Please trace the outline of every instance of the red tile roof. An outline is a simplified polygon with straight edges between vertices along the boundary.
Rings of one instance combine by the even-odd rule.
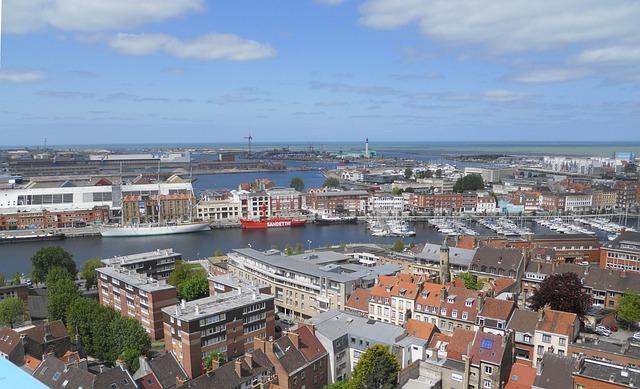
[[[497,365],[500,365],[502,360],[505,349],[503,342],[503,336],[477,331],[474,338],[471,353],[472,364],[479,365],[481,361]]]
[[[536,369],[530,366],[520,363],[515,363],[512,367],[509,377],[504,389],[531,389],[533,385],[536,378]]]
[[[6,355],[10,355],[16,347],[21,346],[20,334],[12,329],[6,328],[0,328],[0,351]]]
[[[345,306],[351,309],[363,312],[368,312],[368,308],[369,302],[371,295],[371,289],[358,288],[354,290],[354,291],[349,298]]]
[[[515,304],[514,301],[508,300],[503,300],[492,298],[485,298],[484,303],[479,315],[483,317],[506,321],[510,318],[515,308]]]
[[[577,319],[577,314],[549,309],[544,310],[543,320],[538,322],[536,330],[550,333],[566,335],[570,337],[573,335],[574,327],[573,327]]]
[[[308,362],[314,361],[315,360],[323,355],[325,355],[327,352],[318,339],[315,335],[312,327],[304,324],[298,326],[297,332],[299,337],[299,346],[298,348]]]
[[[428,341],[430,340],[434,333],[438,331],[437,327],[433,324],[413,319],[408,319],[405,324],[405,328],[409,336],[412,336]]]

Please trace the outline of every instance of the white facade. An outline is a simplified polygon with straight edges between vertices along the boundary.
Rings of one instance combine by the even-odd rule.
[[[113,209],[119,209],[121,205],[121,196],[132,195],[154,195],[158,194],[165,195],[182,192],[192,192],[192,184],[188,182],[181,183],[139,184],[122,185],[114,194],[114,186],[77,186],[42,188],[28,188],[0,189],[0,213],[33,212],[46,210],[51,211],[59,211],[85,209],[90,209],[97,206],[108,206]]]
[[[593,196],[590,194],[574,194],[565,196],[565,211],[587,211],[591,209]]]
[[[384,195],[379,195],[377,196],[373,196],[368,199],[368,211],[372,213],[393,214],[401,213],[405,207],[405,201],[402,196]]]
[[[204,200],[198,203],[197,208],[197,215],[198,219],[206,221],[239,221],[242,215],[241,203],[238,197],[230,197],[230,198],[219,200]]]
[[[497,204],[495,198],[492,196],[478,196],[478,199],[476,208],[476,212],[484,214],[484,213],[488,214],[492,214],[498,212]]]

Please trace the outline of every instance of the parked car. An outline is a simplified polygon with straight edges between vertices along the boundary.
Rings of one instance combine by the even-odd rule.
[[[640,341],[640,332],[637,332],[633,334],[632,338],[635,340]]]
[[[601,336],[605,336],[607,337],[611,336],[612,332],[609,330],[605,328],[598,328],[597,326],[595,333]]]
[[[614,325],[607,326],[608,329],[613,332],[617,332],[618,331],[618,327],[614,324]]]

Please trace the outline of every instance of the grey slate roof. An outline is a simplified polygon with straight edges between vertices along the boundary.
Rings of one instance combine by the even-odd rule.
[[[583,277],[583,284],[587,287],[602,291],[611,290],[620,292],[624,292],[627,290],[636,290],[640,284],[640,273],[616,271],[616,270],[603,269],[594,266],[589,268],[588,271]]]
[[[484,271],[480,269],[484,266],[488,269],[491,267],[517,271],[517,269],[521,266],[523,258],[522,251],[518,250],[519,249],[505,248],[481,247],[476,250],[472,262],[472,266],[478,266],[478,270]]]
[[[520,309],[516,309],[510,321],[509,320],[508,328],[521,333],[526,333],[532,335],[535,333],[536,326],[538,321],[538,314],[534,311]]]
[[[157,291],[166,290],[176,288],[173,286],[168,284],[163,280],[159,281],[141,274],[139,274],[134,271],[119,267],[102,267],[96,269],[96,272],[107,275],[119,281],[132,286],[149,293]]]
[[[33,377],[37,379],[50,388],[79,389],[79,388],[88,389],[93,388],[94,379],[94,375],[84,370],[75,367],[71,367],[67,369],[65,363],[61,360],[51,355],[45,357],[41,364],[37,367],[33,373]]]
[[[375,343],[390,345],[394,344],[405,334],[405,330],[401,327],[391,324],[368,319],[363,317],[336,310],[330,310],[308,320],[312,324],[315,326],[315,331],[320,334],[333,341],[345,335],[353,335],[359,338],[367,339]]]
[[[640,371],[636,368],[627,368],[623,366],[596,360],[589,359],[585,359],[577,375],[588,377],[602,381],[614,383],[618,385],[632,387],[636,385],[640,382]]]
[[[454,247],[449,247],[449,260],[450,264],[468,267],[472,261],[476,251],[475,249],[466,249]],[[423,250],[415,257],[431,262],[440,263],[440,251],[441,245],[429,243],[425,244]]]
[[[273,365],[262,351],[258,349],[252,353],[252,364],[251,368],[242,356],[242,377],[238,376],[235,369],[235,361],[228,362],[212,372],[203,375],[186,383],[182,388],[228,389],[238,387],[243,383],[252,381],[254,377],[265,372],[273,369]]]
[[[137,389],[137,385],[132,377],[124,366],[124,364],[105,371],[96,375],[93,386],[96,389]]]
[[[572,373],[574,372],[576,365],[576,360],[571,357],[559,355],[547,352],[543,356],[541,369],[542,368],[541,374],[536,376],[534,384],[535,388],[551,389],[564,388],[569,388],[573,387],[573,380]]]
[[[629,250],[636,251],[640,251],[640,232],[632,231],[624,231],[613,241],[607,244],[606,247],[617,249]]]
[[[148,361],[149,366],[164,389],[165,388],[174,387],[176,384],[176,377],[181,377],[185,382],[188,378],[186,374],[171,352],[152,359]]]

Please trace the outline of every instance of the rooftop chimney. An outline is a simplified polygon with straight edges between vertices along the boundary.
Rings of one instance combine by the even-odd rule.
[[[52,335],[50,325],[49,323],[45,323],[44,326],[44,341],[47,342],[52,338]]]
[[[196,304],[195,307],[195,314],[198,315],[200,314],[199,304]]]
[[[294,332],[289,332],[288,335],[295,348],[299,348],[299,334]]]
[[[240,377],[242,377],[242,358],[235,359],[234,366],[236,374]]]
[[[253,367],[252,358],[252,354],[250,353],[245,353],[244,357],[245,361],[251,370]]]
[[[186,307],[186,300],[184,299],[182,299],[180,305],[181,309],[185,309]]]

